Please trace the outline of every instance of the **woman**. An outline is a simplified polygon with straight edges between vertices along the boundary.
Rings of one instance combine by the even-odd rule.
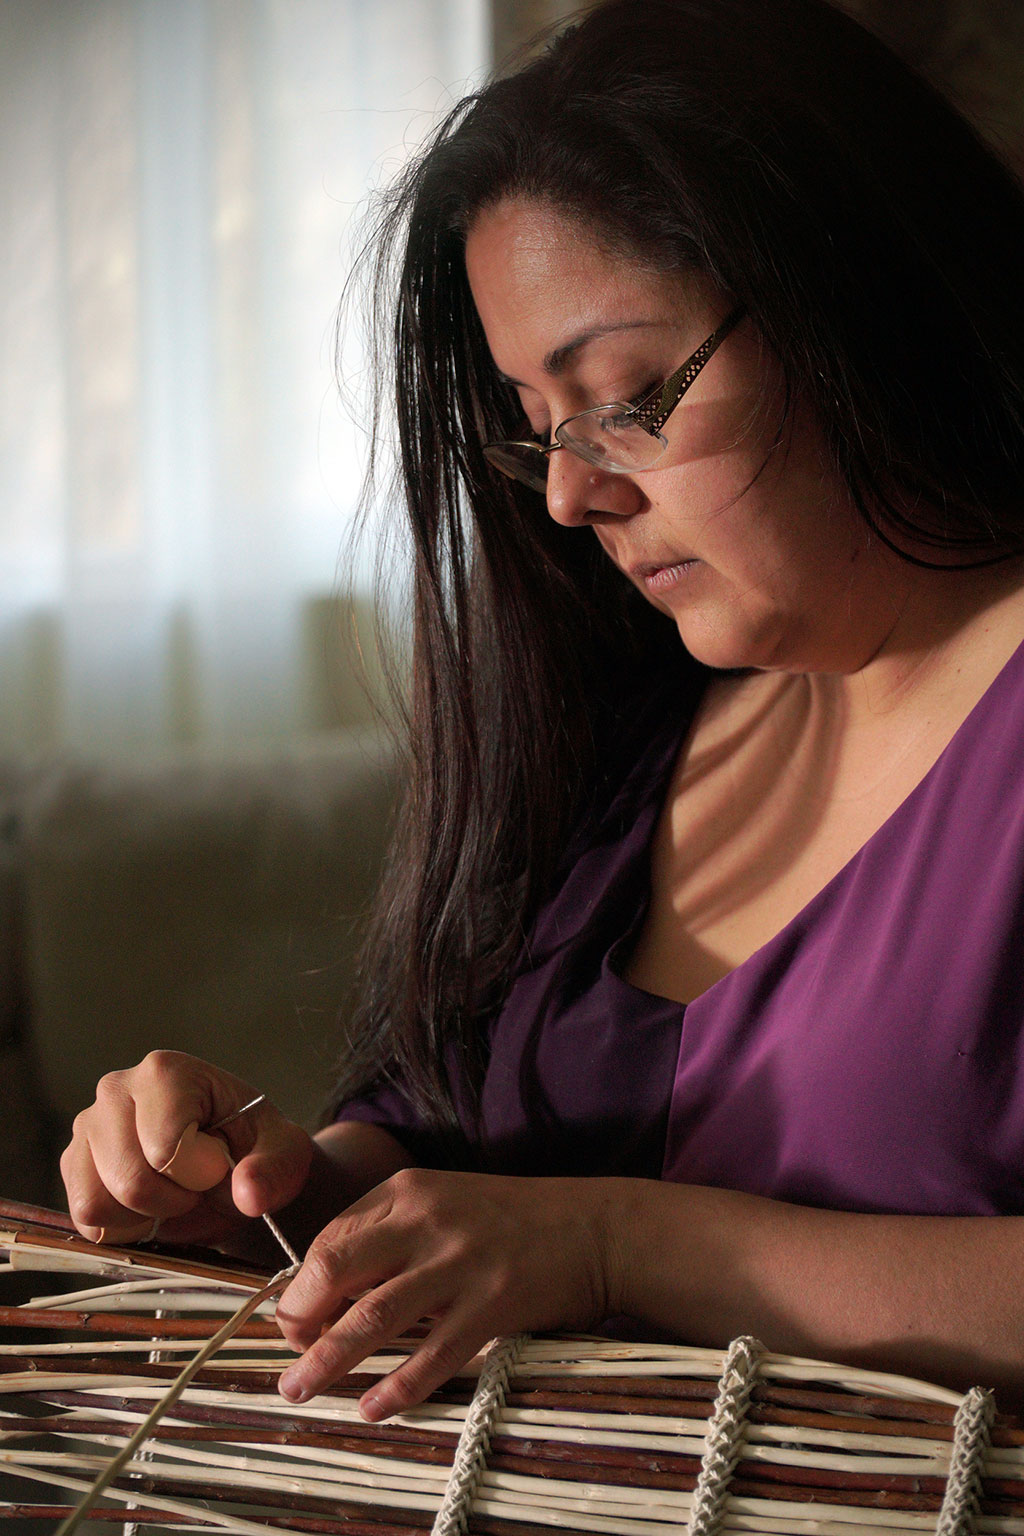
[[[381,291],[401,262],[395,357],[404,485],[417,552],[410,794],[376,921],[369,984],[331,1123],[314,1142],[268,1107],[230,1126],[233,1179],[201,1131],[250,1097],[248,1086],[205,1064],[164,1052],[103,1080],[63,1159],[71,1211],[83,1233],[138,1238],[159,1218],[169,1236],[240,1243],[242,1220],[271,1209],[315,1240],[277,1315],[302,1357],[281,1378],[284,1395],[303,1401],[421,1316],[434,1319],[418,1351],[360,1404],[376,1420],[421,1400],[494,1334],[628,1317],[699,1344],[753,1331],[772,1348],[1024,1392],[1024,1332],[1012,1278],[1024,1253],[1024,977],[1018,956],[1024,895],[1024,560],[1024,319],[1018,279],[1024,212],[1019,188],[951,110],[851,22],[816,0],[610,0],[526,68],[456,110],[386,207],[379,234]]]

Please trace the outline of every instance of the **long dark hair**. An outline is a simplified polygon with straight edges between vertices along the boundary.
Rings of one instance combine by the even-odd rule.
[[[618,773],[615,744],[643,693],[674,673],[681,709],[701,681],[669,622],[645,603],[587,536],[554,525],[535,495],[495,475],[480,454],[486,438],[515,435],[520,408],[495,373],[466,283],[465,233],[480,210],[510,195],[546,200],[623,252],[669,273],[698,269],[739,302],[782,365],[789,389],[815,411],[834,465],[879,536],[919,563],[962,566],[997,560],[1024,549],[1024,306],[1020,284],[1024,198],[1012,176],[945,101],[859,26],[821,0],[609,0],[551,42],[542,56],[457,106],[382,206],[375,236],[378,288],[394,361],[402,482],[415,551],[413,675],[409,723],[409,787],[368,951],[365,997],[346,1053],[339,1098],[377,1075],[396,1074],[421,1112],[440,1130],[458,1127],[451,1086],[479,1082],[488,1024],[571,832]]]

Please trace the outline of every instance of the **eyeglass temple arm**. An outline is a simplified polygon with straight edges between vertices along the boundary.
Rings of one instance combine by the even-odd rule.
[[[652,436],[659,434],[675,408],[713,354],[745,315],[745,307],[737,306],[705,342],[654,392],[630,413],[630,417]]]
[[[487,450],[494,447],[524,447],[544,455],[564,449],[564,445],[556,440],[546,444],[538,443],[533,439],[508,439],[482,445],[486,457]]]

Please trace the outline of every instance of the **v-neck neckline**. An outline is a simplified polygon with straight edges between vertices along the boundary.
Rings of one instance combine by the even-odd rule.
[[[1024,665],[1024,640],[1020,641],[962,720],[928,769],[902,800],[831,877],[779,929],[730,970],[686,1003],[635,985],[622,974],[625,967],[619,962],[630,953],[651,900],[651,846],[682,748],[695,716],[691,716],[679,731],[674,751],[668,757],[664,779],[656,796],[649,835],[639,852],[644,876],[638,908],[626,931],[615,940],[605,956],[603,970],[622,988],[659,1006],[669,1005],[685,1012],[705,1003],[735,980],[765,962],[776,948],[789,942],[794,930],[810,926],[817,908],[831,903],[837,888],[846,883],[901,819],[905,818],[945,766],[947,759],[956,753],[980,716],[1015,673],[1018,662]]]

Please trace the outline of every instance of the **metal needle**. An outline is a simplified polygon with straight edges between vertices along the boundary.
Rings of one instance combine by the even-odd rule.
[[[244,1114],[263,1103],[266,1099],[266,1093],[261,1093],[239,1108],[230,1113],[208,1128],[208,1132],[215,1132],[239,1118]]]
[[[292,1264],[301,1265],[301,1259],[285,1237],[276,1223],[268,1213],[264,1213],[262,1219],[273,1236]],[[247,1103],[224,1117],[207,1129],[206,1134],[212,1134],[233,1122],[249,1111],[255,1108],[266,1100],[266,1094],[259,1094]],[[142,1241],[146,1243],[155,1241],[160,1225],[160,1218],[154,1221],[150,1230]],[[225,1143],[222,1150],[232,1172],[237,1165]]]
[[[276,1223],[268,1213],[264,1213],[261,1218],[292,1264],[301,1265],[301,1260]],[[247,1103],[223,1118],[208,1128],[208,1134],[218,1131],[265,1101],[267,1094],[260,1094]],[[230,1167],[233,1171],[237,1164],[225,1145],[224,1153]]]

